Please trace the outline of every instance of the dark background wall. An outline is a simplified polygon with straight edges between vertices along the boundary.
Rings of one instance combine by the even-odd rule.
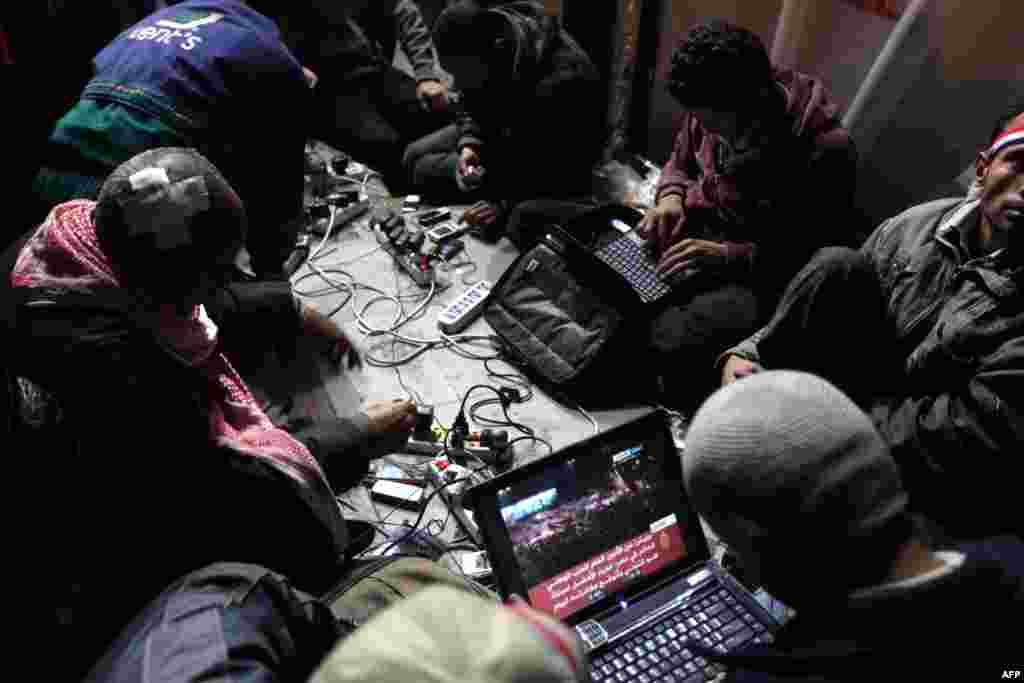
[[[1024,95],[1024,61],[1020,56],[1019,26],[1024,18],[1024,4],[989,0],[956,3],[939,0],[923,3],[887,1],[889,8],[924,7],[901,40],[888,48],[891,52],[870,95],[848,125],[861,153],[856,205],[869,226],[907,207],[933,197],[962,193],[963,187],[955,181],[973,160],[998,112]],[[647,90],[646,137],[635,136],[634,148],[660,164],[667,158],[681,111],[662,85],[673,49],[689,26],[706,19],[723,18],[751,28],[763,39],[777,65],[795,68],[822,77],[844,110],[854,103],[868,75],[898,26],[895,12],[875,13],[862,9],[873,4],[862,0],[647,0],[661,3],[656,34],[657,52],[654,84]]]

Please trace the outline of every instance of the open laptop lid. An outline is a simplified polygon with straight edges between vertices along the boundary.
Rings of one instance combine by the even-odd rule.
[[[655,411],[478,485],[467,492],[467,503],[473,508],[502,595],[520,594],[534,605],[573,625],[623,608],[677,576],[711,558],[699,519],[690,505],[683,486],[681,464],[663,412]]]

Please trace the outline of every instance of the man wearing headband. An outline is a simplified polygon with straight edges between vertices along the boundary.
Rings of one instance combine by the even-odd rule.
[[[247,212],[235,191],[209,161],[189,148],[157,148],[121,164],[101,186],[98,201],[76,200],[58,205],[29,237],[7,251],[17,253],[0,294],[5,308],[6,367],[57,397],[69,443],[48,449],[28,439],[21,456],[45,465],[49,493],[61,505],[60,524],[34,526],[58,555],[40,565],[61,567],[61,581],[75,581],[81,588],[75,622],[81,647],[101,648],[137,609],[175,578],[215,560],[256,562],[286,574],[300,588],[317,592],[338,581],[356,544],[367,541],[343,517],[335,495],[366,475],[370,459],[401,448],[415,423],[415,405],[407,401],[372,402],[353,417],[320,420],[291,434],[270,421],[236,368],[237,352],[309,329],[309,316],[288,288],[258,297],[271,303],[253,307],[226,278],[247,235]],[[243,333],[246,318],[255,316],[260,323]]]
[[[1018,106],[997,121],[987,146],[977,157],[975,184],[966,198],[940,200],[917,206],[881,224],[859,250],[824,249],[793,279],[768,325],[723,356],[722,380],[725,385],[762,367],[803,369],[829,379],[872,415],[901,470],[913,507],[938,523],[951,536],[971,536],[1008,530],[1024,534],[1024,514],[1007,514],[1005,502],[1018,494],[1024,468],[1019,452],[1024,441],[1024,189],[1024,107]]]

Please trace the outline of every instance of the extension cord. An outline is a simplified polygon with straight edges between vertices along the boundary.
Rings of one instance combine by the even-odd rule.
[[[466,489],[485,480],[487,477],[450,461],[446,456],[433,459],[427,465],[428,477],[439,490],[441,496],[465,533],[478,545],[482,545],[483,539],[472,512],[466,509],[463,504],[463,496]],[[468,481],[456,481],[466,477]],[[456,480],[455,484],[449,483]]]
[[[492,452],[490,448],[486,448],[473,446],[467,446],[460,449],[447,448],[444,444],[437,442],[431,442],[409,439],[403,449],[403,451],[414,454],[427,455],[438,455],[446,451],[458,453],[461,452],[480,458],[486,462],[490,461]]]

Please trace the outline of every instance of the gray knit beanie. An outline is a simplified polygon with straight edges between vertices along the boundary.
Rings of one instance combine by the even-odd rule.
[[[684,462],[684,484],[698,510],[716,532],[741,555],[753,553],[766,589],[796,600],[843,596],[851,589],[883,581],[897,550],[912,534],[906,495],[895,463],[871,420],[844,394],[821,378],[803,372],[771,371],[744,378],[717,391],[700,408],[688,429]]]

